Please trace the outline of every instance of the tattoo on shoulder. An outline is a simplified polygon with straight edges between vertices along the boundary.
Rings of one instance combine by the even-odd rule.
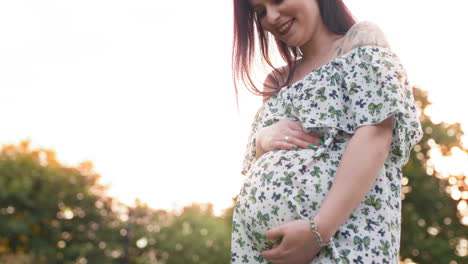
[[[380,28],[376,24],[365,21],[366,22],[359,22],[351,27],[345,35],[342,42],[339,46],[338,51],[338,56],[349,51],[361,46],[372,45],[389,48],[389,45],[384,34]]]

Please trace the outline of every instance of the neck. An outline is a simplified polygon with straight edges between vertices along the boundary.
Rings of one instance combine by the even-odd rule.
[[[317,29],[315,32],[315,36],[308,42],[301,46],[300,49],[303,55],[302,59],[303,63],[312,62],[319,63],[322,61],[328,61],[328,58],[332,57],[335,49],[335,45],[337,40],[343,36],[330,31],[323,23],[319,23]]]

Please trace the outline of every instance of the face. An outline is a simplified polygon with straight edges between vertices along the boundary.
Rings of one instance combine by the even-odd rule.
[[[250,3],[263,29],[269,32],[290,46],[302,46],[314,37],[320,24],[323,24],[321,17],[317,0],[249,0]]]

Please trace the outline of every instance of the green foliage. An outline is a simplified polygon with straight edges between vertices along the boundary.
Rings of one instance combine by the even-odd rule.
[[[129,257],[133,263],[151,263],[144,261],[152,259],[152,256],[159,255],[158,261],[165,263],[228,263],[230,255],[230,224],[225,219],[213,216],[212,208],[211,204],[203,205],[194,204],[183,208],[181,212],[177,213],[170,213],[161,210],[157,211],[152,210],[143,205],[139,205],[131,210],[129,221],[129,233],[131,244],[138,246],[130,248]],[[145,247],[138,248],[139,241],[140,239],[140,246],[147,244]]]
[[[91,173],[90,163],[84,163],[78,168],[70,168],[60,165],[56,160],[53,152],[46,150],[29,151],[29,142],[22,142],[20,146],[4,146],[0,155],[0,255],[12,254],[35,253],[35,263],[73,263],[81,259],[93,260],[94,263],[114,263],[105,255],[117,245],[116,229],[120,223],[111,208],[113,200],[102,195],[103,188],[96,183],[100,175]]]
[[[31,263],[37,264],[74,263],[124,263],[131,264],[164,263],[228,263],[230,254],[230,230],[231,218],[215,217],[211,204],[186,206],[178,213],[151,209],[147,205],[139,203],[133,208],[129,208],[105,195],[105,188],[97,183],[100,176],[92,172],[92,163],[85,162],[74,168],[61,165],[55,158],[55,153],[48,150],[30,150],[28,140],[17,146],[12,145],[4,146],[0,154],[0,264]]]
[[[466,263],[466,258],[457,253],[456,248],[461,239],[468,239],[468,228],[461,224],[461,218],[456,207],[457,201],[453,200],[445,190],[448,185],[447,181],[438,179],[439,172],[435,171],[434,175],[427,175],[427,162],[430,157],[428,153],[431,148],[427,141],[433,140],[440,145],[443,155],[449,154],[448,150],[453,147],[458,147],[463,150],[460,139],[463,134],[458,123],[451,125],[444,123],[434,124],[428,116],[424,114],[425,108],[430,104],[427,99],[427,94],[422,90],[414,88],[415,99],[419,104],[421,114],[420,119],[425,133],[423,138],[414,149],[408,163],[403,169],[403,176],[409,179],[408,183],[404,188],[404,198],[402,206],[402,231],[400,255],[402,259],[411,258],[414,262],[427,264],[452,263]]]

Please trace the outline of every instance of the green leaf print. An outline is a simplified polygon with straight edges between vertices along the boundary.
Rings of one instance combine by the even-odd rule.
[[[241,214],[244,215],[246,214],[246,209],[244,206],[240,211]]]
[[[411,120],[410,125],[415,128],[419,128],[419,123],[416,121],[412,121]]]
[[[349,93],[351,95],[353,95],[359,91],[359,88],[362,86],[358,86],[355,82],[353,82],[350,84],[350,88]]]
[[[293,88],[297,91],[301,89],[304,85],[302,82],[297,83],[296,86],[295,84]]]
[[[327,119],[327,114],[325,113],[320,113],[319,120],[323,121]]]
[[[257,219],[261,225],[263,223],[267,228],[268,226],[268,222],[270,219],[269,215],[267,214],[269,213],[262,214],[259,210],[257,213]]]
[[[268,120],[265,122],[265,126],[269,126],[273,124],[274,122],[272,120]]]
[[[292,203],[293,202],[289,200],[288,203],[288,208],[292,210],[294,212],[297,208],[297,206]]]
[[[348,224],[346,227],[350,229],[355,233],[358,233],[358,226],[354,224]]]
[[[355,236],[354,239],[354,244],[358,246],[358,251],[363,251],[363,245],[366,250],[369,250],[370,241],[370,237],[368,236],[363,237],[365,238],[360,238],[359,236]]]
[[[314,167],[313,171],[310,172],[310,175],[314,177],[320,178],[320,175],[323,173],[321,169],[319,168],[321,167],[315,166]]]
[[[321,155],[317,157],[317,159],[323,161],[323,162],[327,162],[330,158],[330,154],[328,153],[322,153]]]
[[[348,105],[344,105],[343,108],[343,113],[347,115],[349,110],[350,109]]]
[[[340,76],[336,71],[335,74],[331,75],[330,75],[326,78],[328,82],[329,81],[330,81],[330,85],[333,86],[338,85],[340,80]]]
[[[235,241],[240,247],[244,247],[245,245],[245,241],[243,240],[241,239],[243,238],[239,238]]]
[[[366,199],[364,203],[367,205],[372,206],[377,210],[381,209],[381,200],[379,197],[376,201],[375,199],[375,195],[370,195],[370,198]]]
[[[262,166],[263,170],[267,170],[267,169],[270,165],[270,163],[269,162],[265,162]]]
[[[382,239],[380,240],[381,246],[378,247],[385,256],[389,256],[389,251],[390,245],[389,241],[383,240]]]
[[[269,184],[270,184],[273,177],[274,172],[272,170],[271,172],[267,174],[268,173],[263,173],[261,176],[260,180],[262,183],[262,187],[266,186],[265,185],[265,181],[266,182]]]
[[[366,208],[362,208],[361,210],[362,214],[367,215],[365,216],[369,215],[370,210],[367,206]]]
[[[321,87],[323,88],[319,88],[316,93],[318,95],[315,98],[315,99],[320,101],[323,102],[327,100],[327,97],[323,94],[325,94],[325,87]]]
[[[285,108],[285,114],[290,115],[292,110],[292,105],[291,104],[287,104]]]
[[[349,257],[348,259],[348,255],[349,255],[351,251],[348,249],[344,249],[339,251],[340,255],[340,258],[343,264],[349,264],[350,262]]]
[[[330,190],[332,186],[333,182],[332,181],[328,181],[327,184],[327,190]]]
[[[248,199],[254,204],[257,202],[255,195],[256,195],[257,187],[253,187],[250,192],[250,194]]]
[[[240,223],[239,225],[236,221],[232,221],[232,232],[236,232],[235,233],[239,232],[238,226],[239,227],[240,227]]]
[[[395,84],[393,84],[387,89],[393,93],[396,93],[394,94],[398,93],[399,87]]]
[[[380,110],[382,109],[383,105],[384,104],[380,103],[377,105],[373,103],[370,103],[368,106],[369,111],[372,115],[379,114],[380,114]]]
[[[286,184],[284,185],[292,186],[292,180],[291,180],[292,178],[295,174],[295,172],[284,172],[285,177],[281,177],[280,180],[281,180]]]
[[[365,75],[364,78],[367,84],[370,84],[372,82],[372,78],[368,75]]]
[[[384,222],[385,218],[383,215],[379,215],[378,217],[378,221],[383,222]]]
[[[315,192],[318,194],[323,192],[322,187],[321,189],[321,184],[316,184],[312,185],[315,187]]]
[[[330,118],[332,118],[339,119],[341,116],[341,110],[337,110],[332,106],[330,106],[328,110],[328,111],[330,114]]]
[[[254,218],[250,218],[251,222],[250,224],[252,228],[256,228],[257,226],[257,222]],[[250,239],[250,236],[249,237]]]
[[[383,93],[383,89],[381,88],[380,88],[376,90],[376,94],[380,97],[382,97]]]
[[[381,225],[377,222],[370,219],[366,219],[366,223],[367,223],[366,227],[363,228],[368,231],[373,231],[375,230],[373,226],[377,226]]]
[[[387,205],[390,209],[394,209],[394,207],[391,202],[391,198],[389,196],[387,201],[386,199],[386,203]]]
[[[301,189],[297,192],[299,193],[295,196],[294,197],[293,199],[298,202],[304,202],[305,200],[305,198],[303,197],[305,194],[304,190],[302,189]]]
[[[272,207],[272,211],[271,211],[273,215],[278,216],[279,206],[275,205],[273,206]]]
[[[260,263],[264,263],[265,261],[264,257],[261,255],[256,255],[258,256],[254,256],[254,260],[259,262]]]
[[[358,66],[358,67],[363,69],[368,70],[368,64],[365,62],[361,62]]]
[[[311,204],[310,208],[315,211],[316,209],[317,211],[318,202],[312,202],[312,206]]]
[[[304,106],[300,105],[296,107],[295,106],[294,111],[295,113],[299,113],[302,109],[303,107]]]
[[[304,90],[305,97],[304,100],[309,101],[313,96],[312,92],[315,88],[315,87],[313,88],[309,88]]]

